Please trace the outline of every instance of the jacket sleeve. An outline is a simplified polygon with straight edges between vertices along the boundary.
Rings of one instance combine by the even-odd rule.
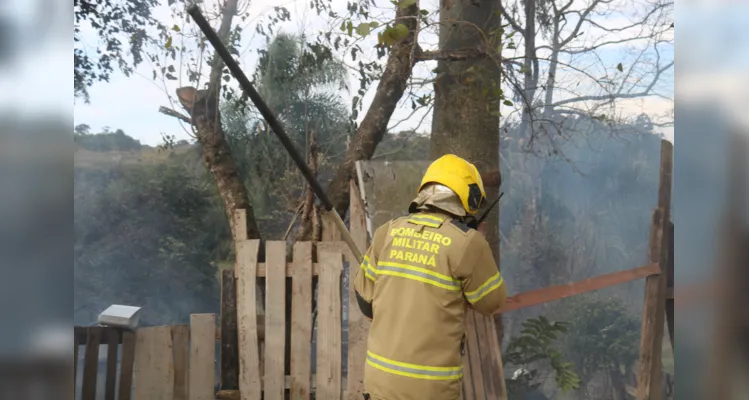
[[[369,318],[373,318],[373,312],[372,305],[374,294],[374,290],[377,273],[376,265],[377,261],[377,249],[381,248],[383,237],[387,230],[388,223],[376,230],[372,243],[369,248],[363,256],[362,262],[357,270],[354,282],[355,291],[357,302],[362,313]]]
[[[495,262],[489,245],[485,238],[480,233],[473,231],[470,235],[465,251],[458,265],[456,276],[462,280],[463,293],[471,308],[484,315],[489,315],[504,305],[506,298],[506,288],[502,277]]]

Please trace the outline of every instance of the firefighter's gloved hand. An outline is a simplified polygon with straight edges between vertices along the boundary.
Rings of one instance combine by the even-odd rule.
[[[472,229],[477,229],[478,227],[478,221],[477,219],[472,217],[468,217],[464,221],[467,226]]]

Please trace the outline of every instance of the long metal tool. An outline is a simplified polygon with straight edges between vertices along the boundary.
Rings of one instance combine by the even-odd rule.
[[[216,33],[201,13],[199,8],[196,4],[189,7],[187,11],[191,16],[224,62],[232,74],[236,78],[243,90],[252,101],[278,137],[304,176],[313,191],[323,204],[325,211],[334,221],[355,258],[361,264],[362,256],[351,235],[340,216],[307,165],[304,159],[297,150],[274,114],[269,108],[221,41]]]

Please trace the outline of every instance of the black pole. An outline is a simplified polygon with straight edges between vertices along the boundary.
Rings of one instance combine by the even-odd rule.
[[[281,141],[283,145],[289,153],[316,195],[321,201],[326,211],[333,209],[333,204],[327,196],[325,192],[317,181],[305,161],[295,147],[276,117],[253,86],[238,64],[233,58],[216,33],[202,14],[197,4],[189,6],[187,10],[213,47],[236,79]]]

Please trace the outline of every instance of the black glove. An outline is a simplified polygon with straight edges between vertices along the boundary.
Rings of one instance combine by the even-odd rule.
[[[476,230],[478,229],[478,221],[475,217],[469,216],[470,217],[466,217],[465,222],[466,225],[470,228]]]

